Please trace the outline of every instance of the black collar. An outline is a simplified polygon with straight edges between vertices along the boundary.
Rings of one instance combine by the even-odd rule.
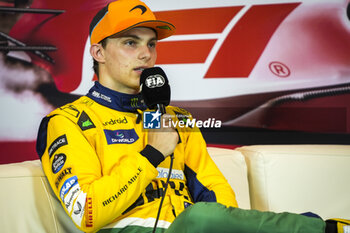
[[[141,94],[129,94],[121,93],[105,87],[96,81],[93,87],[89,91],[89,93],[85,96],[87,96],[95,101],[100,104],[113,109],[124,112],[137,112],[137,109],[145,110],[147,108],[144,102]]]

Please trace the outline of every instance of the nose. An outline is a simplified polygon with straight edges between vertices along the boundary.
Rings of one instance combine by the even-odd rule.
[[[141,60],[143,60],[147,61],[151,58],[152,54],[151,50],[150,49],[147,45],[143,45],[145,46],[140,47],[140,50],[138,58]]]

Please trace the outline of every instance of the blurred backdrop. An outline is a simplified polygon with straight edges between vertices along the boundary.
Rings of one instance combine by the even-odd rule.
[[[222,129],[203,129],[203,134],[208,144],[226,147],[254,144],[350,144],[350,15],[349,0],[303,0],[299,1],[279,0],[224,0],[218,1],[204,0],[198,1],[174,0],[145,0],[146,4],[161,18],[173,23],[177,29],[176,35],[159,42],[157,65],[162,67],[168,75],[172,92],[172,104],[182,107],[191,112],[194,118],[203,120],[214,118],[223,122]],[[0,131],[0,163],[6,163],[37,159],[35,148],[36,135],[41,119],[52,110],[85,94],[93,84],[95,79],[92,68],[92,59],[89,54],[89,24],[96,12],[110,1],[102,0],[63,0],[59,1],[45,0],[0,0],[0,106],[1,110]]]

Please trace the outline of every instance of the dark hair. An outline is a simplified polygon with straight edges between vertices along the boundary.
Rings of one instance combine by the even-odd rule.
[[[93,30],[96,25],[104,16],[108,10],[108,5],[103,8],[95,15],[90,24],[89,31],[89,35],[91,36]],[[97,61],[93,58],[93,69],[97,77],[98,79],[99,77],[99,65]],[[104,39],[100,42],[99,42],[102,46],[104,48],[106,47],[107,41],[108,40]]]
[[[93,68],[95,75],[96,73],[97,78],[99,78],[99,64],[93,57]],[[107,42],[107,38],[103,39],[99,44],[102,44],[100,45],[104,48],[106,48]]]

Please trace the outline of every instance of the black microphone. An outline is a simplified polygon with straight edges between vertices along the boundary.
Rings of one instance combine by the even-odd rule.
[[[145,102],[146,106],[150,109],[155,109],[159,110],[162,115],[165,114],[166,110],[165,107],[169,105],[170,101],[170,88],[168,80],[166,75],[164,71],[159,67],[154,67],[143,70],[141,74],[140,85],[141,93]],[[155,223],[153,229],[153,233],[155,233],[159,219],[160,214],[165,195],[163,195],[160,202]],[[174,157],[172,153],[171,160],[169,169],[169,173],[167,179],[164,189],[164,193],[166,193],[172,169]]]
[[[140,85],[141,93],[145,102],[146,106],[150,109],[159,110],[163,114],[166,112],[165,107],[169,105],[170,101],[170,88],[168,80],[166,75],[164,71],[159,67],[146,68],[141,74]]]

